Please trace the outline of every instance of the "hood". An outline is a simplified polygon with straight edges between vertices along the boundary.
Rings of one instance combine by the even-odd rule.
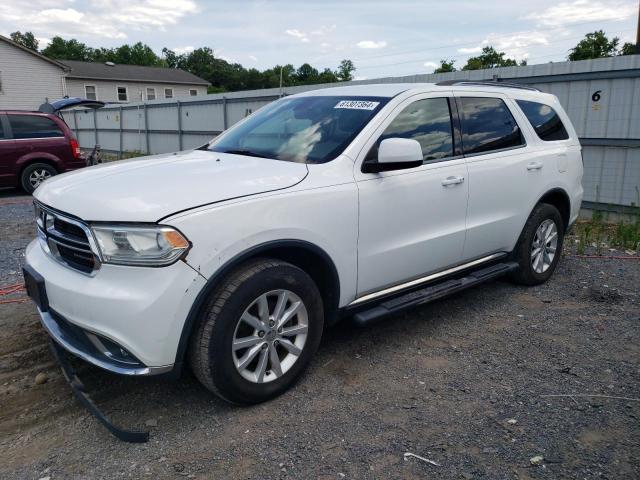
[[[100,101],[86,99],[78,97],[73,97],[71,98],[65,98],[51,102],[44,103],[39,107],[39,111],[43,113],[56,113],[62,110],[75,107],[84,107],[96,109],[104,107],[105,103]]]
[[[219,153],[201,150],[195,150],[178,153],[157,155],[143,158],[104,164],[56,176],[43,183],[34,193],[34,197],[45,205],[76,216],[86,221],[140,222],[155,222],[171,214],[200,206],[234,198],[283,189],[295,185],[307,176],[307,166],[303,164],[240,155]]]

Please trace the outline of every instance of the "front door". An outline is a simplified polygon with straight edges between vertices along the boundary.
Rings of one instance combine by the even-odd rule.
[[[406,99],[383,123],[365,148],[366,154],[363,162],[376,162],[378,144],[385,138],[409,138],[417,140],[422,146],[424,160],[422,165],[414,168],[373,173],[362,173],[362,161],[356,163],[355,175],[359,193],[358,288],[358,296],[411,280],[456,264],[461,261],[465,238],[465,222],[468,194],[467,168],[464,159],[459,155],[458,136],[451,114],[452,101],[448,97],[423,95]]]

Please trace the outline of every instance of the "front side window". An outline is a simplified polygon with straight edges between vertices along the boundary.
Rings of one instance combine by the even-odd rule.
[[[461,110],[463,150],[465,154],[476,154],[522,146],[524,143],[520,129],[504,101],[498,98],[478,97],[463,97],[458,99]]]
[[[431,98],[417,101],[408,106],[392,121],[378,140],[378,147],[382,140],[389,138],[405,138],[417,140],[421,144],[424,161],[436,160],[453,156],[453,136],[451,115],[447,98]]]
[[[539,138],[544,141],[548,141],[567,140],[569,136],[560,118],[555,110],[550,106],[537,102],[521,100],[515,100],[531,124]]]
[[[373,97],[307,96],[305,97],[286,98],[272,103],[254,113],[240,124],[221,135],[209,146],[209,150],[217,152],[232,153],[303,163],[325,163],[337,157],[353,140],[364,127],[381,109],[388,102],[388,98]]]
[[[96,86],[92,85],[85,85],[85,98],[91,100],[97,100]]]
[[[164,91],[164,95],[166,99],[174,98],[173,97],[173,89],[171,88],[165,88]]]
[[[44,116],[32,115],[8,115],[14,139],[27,139],[53,137],[62,137],[64,134],[56,122],[51,119]]]
[[[148,88],[147,86],[146,91],[147,100],[154,100],[156,99],[156,95],[155,88],[149,87]]]
[[[127,87],[122,86],[118,86],[117,88],[117,92],[118,100],[124,102],[128,101],[128,96]]]

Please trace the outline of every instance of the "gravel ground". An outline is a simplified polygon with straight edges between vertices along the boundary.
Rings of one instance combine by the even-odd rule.
[[[583,259],[566,254],[552,280],[540,287],[524,288],[499,280],[392,318],[376,326],[360,331],[346,322],[326,332],[317,359],[299,384],[288,393],[266,404],[245,408],[228,406],[207,393],[189,373],[177,381],[118,378],[83,364],[79,371],[98,404],[120,425],[150,428],[152,440],[142,445],[123,444],[111,436],[75,400],[51,357],[33,305],[18,292],[0,297],[20,303],[0,303],[0,478],[284,478],[301,479],[432,478],[461,479],[546,478],[640,478],[640,287],[640,260]],[[0,191],[0,287],[19,282],[23,250],[34,232],[30,197]],[[408,451],[436,464],[411,456],[404,458]]]

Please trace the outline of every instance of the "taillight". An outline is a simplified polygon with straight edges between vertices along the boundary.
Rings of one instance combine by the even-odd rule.
[[[73,157],[77,159],[80,158],[81,154],[80,148],[77,139],[73,138],[70,138],[70,146],[72,150]]]

